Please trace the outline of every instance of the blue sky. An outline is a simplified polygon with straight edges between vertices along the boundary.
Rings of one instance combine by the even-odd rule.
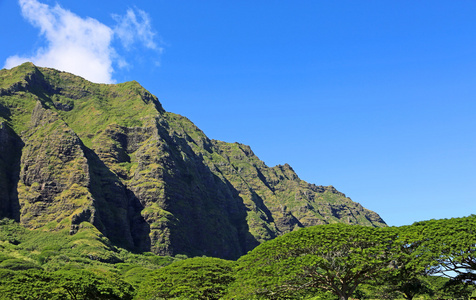
[[[303,180],[320,185],[332,185],[355,201],[380,214],[389,225],[403,225],[426,219],[460,217],[475,213],[476,178],[475,139],[476,117],[476,1],[453,1],[316,1],[144,1],[0,0],[0,67],[8,67],[27,59],[39,64],[72,72],[97,82],[119,82],[136,80],[160,99],[165,109],[188,117],[212,139],[249,144],[256,154],[269,166],[289,163]]]

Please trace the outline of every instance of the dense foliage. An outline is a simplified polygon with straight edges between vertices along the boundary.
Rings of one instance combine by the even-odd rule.
[[[202,257],[198,257],[179,261],[151,273],[148,279],[143,282],[138,294],[138,299],[157,299],[181,297],[188,299],[219,299],[224,295],[229,284],[234,281],[233,267],[236,266],[234,262],[216,258]]]
[[[466,218],[460,218],[436,220],[415,223],[411,226],[416,230],[422,238],[422,249],[431,255],[435,265],[431,268],[432,273],[438,274],[466,281],[476,282],[476,214]]]
[[[132,286],[119,278],[118,276],[110,272],[106,272],[85,270],[64,270],[53,272],[48,272],[37,270],[28,270],[16,272],[5,270],[0,270],[0,294],[3,299],[72,299],[76,300],[103,299],[132,299],[134,295],[134,290]]]
[[[476,296],[475,278],[476,216],[419,222],[410,226],[379,228],[340,224],[322,225],[297,230],[262,244],[235,262],[216,258],[204,257],[188,258],[182,255],[164,257],[149,253],[135,254],[114,246],[91,225],[85,222],[75,235],[70,235],[67,231],[51,232],[26,229],[14,221],[6,219],[0,222],[0,299],[304,299],[325,300],[348,299],[446,299]]]
[[[231,285],[228,297],[234,299],[262,298],[267,299],[296,299],[319,295],[326,290],[339,299],[347,299],[351,297],[382,299],[412,299],[416,296],[447,297],[467,297],[475,291],[475,273],[476,215],[470,217],[419,222],[411,226],[384,228],[373,228],[340,224],[316,226],[293,232],[261,245],[240,259],[237,274],[237,280]]]
[[[396,234],[392,230],[360,226],[352,226],[341,224],[324,225],[302,229],[271,241],[260,246],[239,260],[240,265],[237,282],[235,287],[245,300],[249,295],[243,295],[244,287],[251,289],[251,293],[257,293],[270,298],[288,297],[303,292],[318,290],[329,290],[341,299],[348,299],[360,284],[371,280],[386,272],[393,257],[392,249]]]
[[[82,228],[74,235],[70,235],[68,231],[51,232],[27,229],[12,220],[5,219],[0,221],[0,299],[132,299],[136,289],[147,273],[181,259],[180,257],[175,258],[158,256],[151,253],[135,254],[112,245],[107,238],[101,235],[97,229],[87,223],[82,224]]]

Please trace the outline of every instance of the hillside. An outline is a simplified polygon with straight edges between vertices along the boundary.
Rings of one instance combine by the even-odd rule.
[[[149,251],[162,255],[182,254],[237,258],[261,243],[299,227],[339,222],[372,226],[385,226],[384,222],[377,214],[362,207],[331,186],[318,186],[302,181],[288,164],[269,167],[254,154],[249,146],[210,139],[187,118],[165,111],[157,98],[134,81],[113,85],[95,84],[71,74],[26,63],[13,69],[0,71],[0,218],[12,218],[27,228],[51,231],[68,230],[71,236],[91,224],[114,244],[135,251]]]

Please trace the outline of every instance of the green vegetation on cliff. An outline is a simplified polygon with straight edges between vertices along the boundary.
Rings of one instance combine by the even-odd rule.
[[[85,221],[89,223],[115,245],[134,251],[149,251],[162,255],[186,254],[192,256],[210,256],[235,259],[263,242],[299,228],[322,224],[341,223],[380,227],[386,224],[377,214],[362,207],[332,187],[317,186],[301,180],[289,165],[270,167],[256,157],[248,145],[211,140],[187,118],[164,111],[158,99],[134,81],[114,85],[94,84],[74,75],[26,63],[16,68],[0,71],[0,217],[12,218],[28,228],[79,234]]]

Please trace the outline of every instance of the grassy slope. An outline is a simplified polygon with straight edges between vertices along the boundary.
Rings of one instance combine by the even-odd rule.
[[[160,256],[150,253],[135,254],[124,249],[116,247],[93,226],[87,222],[83,222],[79,231],[74,235],[69,235],[67,230],[58,231],[32,230],[25,228],[10,220],[0,220],[0,269],[5,268],[14,270],[36,268],[51,272],[62,269],[91,269],[100,270],[117,274],[130,283],[137,286],[148,272],[160,268],[184,257],[175,258],[167,256]]]

